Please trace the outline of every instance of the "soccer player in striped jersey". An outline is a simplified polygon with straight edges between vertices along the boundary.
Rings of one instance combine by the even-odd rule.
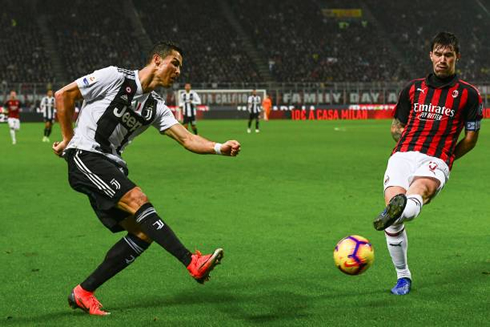
[[[87,195],[96,214],[103,224],[113,232],[128,231],[126,235],[111,248],[102,262],[84,281],[73,289],[67,301],[74,308],[80,308],[93,315],[108,315],[94,295],[96,289],[130,264],[149,247],[153,240],[181,262],[195,280],[201,284],[208,280],[210,271],[219,263],[223,255],[223,250],[219,248],[209,255],[203,255],[198,251],[193,254],[182,244],[167,223],[163,221],[141,188],[128,178],[128,168],[121,155],[126,146],[136,137],[153,125],[160,133],[172,138],[188,150],[200,154],[218,154],[235,157],[240,151],[240,143],[233,139],[221,144],[190,133],[175,118],[160,96],[152,90],[160,86],[170,87],[180,74],[183,59],[182,50],[168,41],[155,44],[149,55],[147,65],[140,70],[133,71],[110,66],[80,78],[55,93],[56,103],[63,141],[53,143],[53,150],[56,155],[64,157],[68,164],[70,186],[75,190]],[[76,101],[84,99],[84,103],[77,120],[77,128],[73,130],[71,119]]]
[[[20,130],[20,111],[22,104],[17,98],[16,92],[12,90],[10,93],[9,101],[8,99],[4,104],[4,110],[6,110],[8,118],[7,119],[13,146],[17,143],[16,136],[16,131]]]
[[[411,81],[401,92],[395,108],[391,132],[393,137],[397,143],[388,162],[384,178],[384,192],[386,208],[374,221],[375,230],[384,230],[388,248],[397,273],[397,282],[391,291],[398,296],[410,293],[412,278],[407,261],[407,234],[404,223],[412,220],[419,215],[424,204],[428,204],[442,189],[448,180],[454,160],[462,157],[474,148],[477,142],[482,116],[482,99],[477,89],[472,85],[460,79],[456,73],[456,65],[461,56],[457,37],[452,33],[440,32],[432,40],[429,54],[434,71],[426,77]],[[465,129],[464,137],[459,141],[460,132]]]
[[[179,105],[182,111],[183,117],[183,124],[187,130],[189,122],[194,133],[194,134],[198,134],[196,123],[196,106],[201,104],[201,100],[199,96],[195,91],[191,90],[191,84],[186,82],[185,87],[185,92],[181,93]]]
[[[42,141],[45,142],[50,142],[49,137],[52,131],[52,127],[55,117],[55,100],[53,96],[53,91],[48,89],[47,95],[43,97],[40,103],[40,107],[43,114],[43,118],[45,123],[44,134]]]
[[[251,134],[251,129],[252,121],[254,118],[256,122],[255,127],[255,132],[259,134],[259,117],[261,110],[261,104],[262,102],[260,96],[258,96],[256,91],[255,88],[252,92],[252,93],[253,94],[248,97],[248,110],[250,114],[248,123],[248,127],[247,132]]]

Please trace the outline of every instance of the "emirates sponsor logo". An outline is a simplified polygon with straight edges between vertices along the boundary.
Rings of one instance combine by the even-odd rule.
[[[420,120],[437,120],[439,121],[449,117],[455,117],[455,110],[444,106],[435,106],[431,104],[425,104],[415,103],[413,108],[414,112],[418,114],[417,117]]]

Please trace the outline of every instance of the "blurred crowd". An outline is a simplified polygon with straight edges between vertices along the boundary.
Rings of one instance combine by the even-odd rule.
[[[185,54],[181,80],[193,83],[262,82],[267,80],[258,64],[267,68],[274,82],[348,82],[403,81],[422,76],[430,72],[429,41],[435,33],[442,30],[453,31],[460,39],[463,58],[458,65],[463,78],[469,81],[490,81],[490,16],[475,2],[456,1],[449,5],[446,1],[402,0],[397,1],[353,0],[348,2],[337,0],[270,0],[266,1],[236,0],[181,0],[177,3],[169,1],[63,0],[30,1],[26,0],[3,0],[0,21],[0,82],[56,82],[56,76],[63,76],[69,81],[102,67],[114,65],[130,69],[141,67],[146,59],[141,34],[146,35],[152,43],[161,40],[173,40],[181,46]],[[340,8],[361,10],[361,17],[332,17],[326,11]],[[61,64],[62,74],[55,74],[52,56],[46,44],[50,39]],[[43,35],[40,28],[41,17],[50,35]],[[489,0],[482,0],[483,5],[490,7]]]

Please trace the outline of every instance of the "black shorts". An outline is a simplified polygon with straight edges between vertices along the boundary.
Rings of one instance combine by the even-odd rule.
[[[259,112],[255,113],[250,113],[249,120],[258,119],[259,119]]]
[[[53,124],[54,118],[43,118],[44,120],[44,122],[48,122],[52,124]]]
[[[196,118],[195,116],[187,117],[189,116],[184,116],[183,120],[183,124],[187,124],[190,123],[191,125],[195,125],[196,123]]]
[[[117,208],[117,204],[122,197],[137,185],[127,178],[128,174],[127,168],[121,166],[101,154],[82,150],[70,149],[65,154],[65,159],[68,163],[68,175],[70,186],[75,190],[88,196],[93,209],[100,220],[108,229],[115,233],[124,230],[118,223],[128,217],[131,214]]]

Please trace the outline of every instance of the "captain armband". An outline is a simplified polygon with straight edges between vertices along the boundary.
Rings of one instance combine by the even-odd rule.
[[[466,131],[476,131],[480,130],[481,122],[482,121],[467,121],[465,127]]]

